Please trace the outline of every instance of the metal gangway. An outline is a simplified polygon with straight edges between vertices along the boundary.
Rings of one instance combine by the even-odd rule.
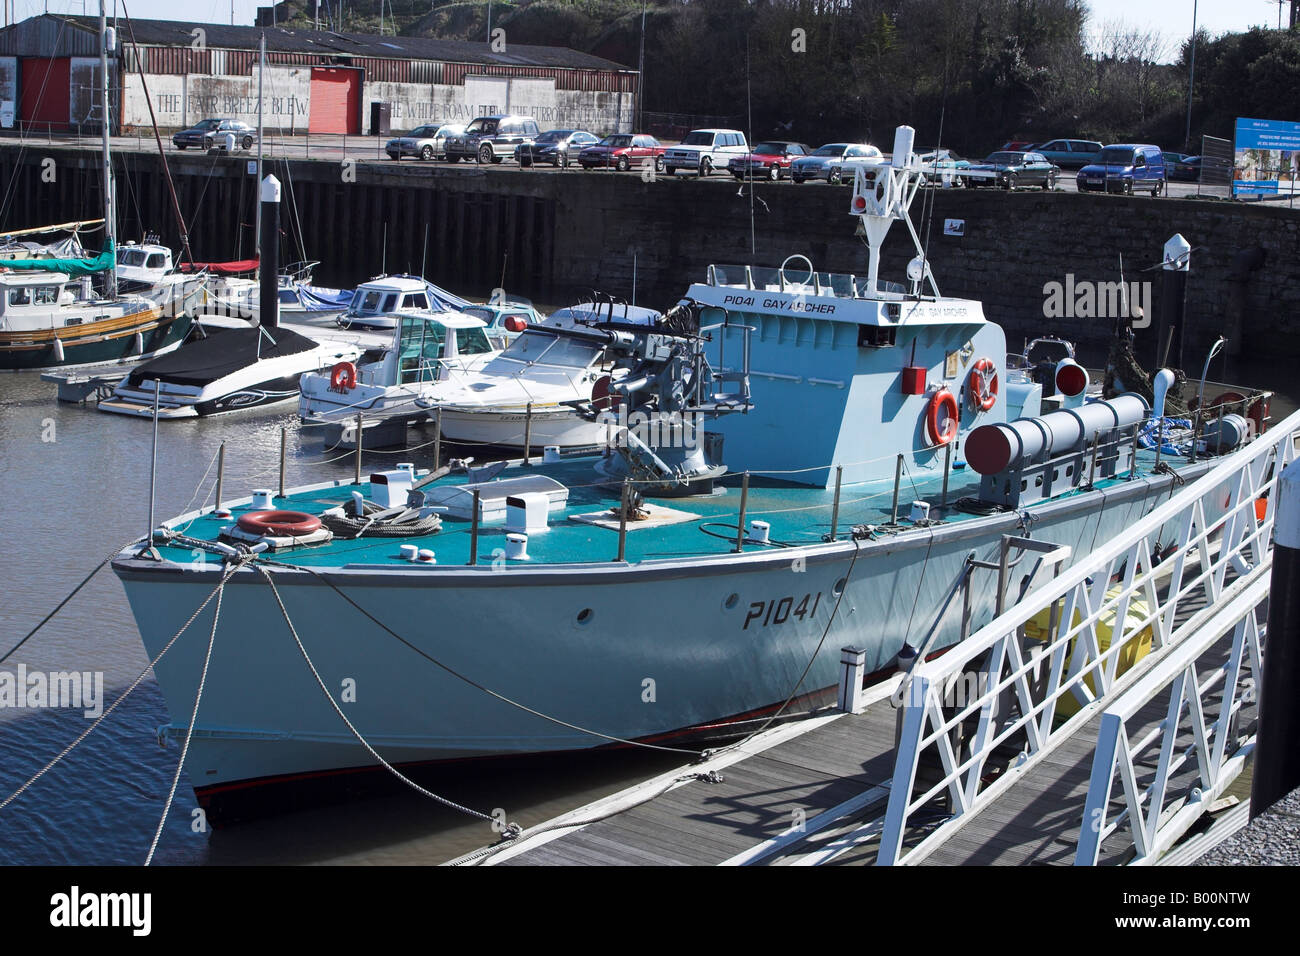
[[[1128,863],[1152,863],[1185,833],[1240,773],[1254,746],[1254,734],[1239,726],[1243,708],[1252,704],[1265,646],[1263,626],[1272,556],[1272,529],[1281,472],[1296,456],[1299,412],[1183,487],[1126,532],[1075,562],[945,655],[917,666],[902,691],[901,729],[886,814],[836,842],[842,851],[858,840],[879,840],[878,865],[941,862],[942,848],[974,820],[985,817],[984,833],[1014,818],[1014,790],[1062,748],[1092,753],[1087,795],[1078,817],[1076,864],[1095,865],[1105,842]],[[1047,642],[1026,641],[1026,625],[1051,615]],[[973,684],[976,690],[954,704],[952,689]],[[1016,754],[1004,769],[992,764],[1010,751]],[[1161,706],[1164,716],[1153,722],[1149,715]]]

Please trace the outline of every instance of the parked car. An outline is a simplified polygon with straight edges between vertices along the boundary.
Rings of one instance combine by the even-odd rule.
[[[599,138],[585,130],[562,129],[543,132],[530,143],[523,143],[515,148],[514,158],[522,166],[530,166],[534,163],[548,163],[557,167],[566,167],[575,160],[582,149],[599,142]]]
[[[853,171],[859,166],[871,166],[883,158],[880,149],[868,144],[842,143],[825,144],[805,157],[799,158],[792,162],[790,170],[792,182],[799,184],[814,179],[820,179],[832,184],[853,180]]]
[[[1050,162],[1064,169],[1077,169],[1096,162],[1103,147],[1101,142],[1070,139],[1056,139],[1032,147],[1033,151],[1042,155]]]
[[[1113,144],[1103,148],[1097,163],[1083,167],[1076,178],[1079,192],[1088,191],[1120,192],[1130,195],[1139,190],[1149,190],[1152,196],[1159,196],[1167,187],[1166,168],[1162,152],[1158,147],[1147,144]]]
[[[399,161],[404,156],[412,156],[426,161],[445,156],[445,148],[447,139],[454,135],[463,135],[465,128],[462,124],[430,124],[415,128],[407,134],[389,140],[385,147],[386,151],[392,160]]]
[[[615,134],[606,137],[596,144],[585,148],[579,154],[578,161],[584,169],[613,167],[619,170],[626,171],[634,165],[644,164],[647,160],[651,161],[656,172],[664,171],[664,154],[667,149],[652,136],[645,134]]]
[[[1202,156],[1167,152],[1162,153],[1165,160],[1167,179],[1172,181],[1193,182],[1200,182],[1202,163]]]
[[[251,149],[255,143],[256,131],[252,126],[241,121],[231,119],[211,118],[200,121],[191,128],[175,133],[172,138],[174,146],[178,149],[183,150],[190,146],[207,149],[224,146],[226,134],[234,134],[236,145],[245,149]]]
[[[668,148],[664,154],[665,167],[669,175],[674,175],[677,171],[696,172],[702,177],[710,175],[715,168],[727,169],[731,159],[749,152],[745,135],[740,131],[724,129],[701,129],[690,132],[677,146]]]
[[[805,144],[786,141],[764,141],[755,145],[750,153],[732,158],[728,165],[728,169],[737,180],[761,177],[777,181],[787,175],[791,164],[796,159],[807,155],[812,151]]]
[[[1040,153],[1029,151],[996,151],[979,163],[971,164],[963,171],[964,184],[971,187],[992,186],[1013,190],[1021,186],[1037,185],[1046,190],[1054,188],[1059,177],[1060,168],[1047,161]],[[967,175],[980,172],[985,175]]]
[[[923,182],[937,182],[944,186],[960,186],[964,184],[959,172],[969,167],[972,163],[947,148],[940,148],[919,154],[917,158],[924,177]]]
[[[446,139],[445,159],[452,164],[462,159],[475,160],[481,163],[499,163],[504,159],[512,156],[519,145],[535,140],[541,133],[535,118],[519,115],[493,115],[475,119],[469,123],[462,134]]]

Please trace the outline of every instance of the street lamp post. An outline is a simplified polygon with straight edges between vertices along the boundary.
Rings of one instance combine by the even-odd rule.
[[[1190,134],[1195,62],[1195,54],[1197,42],[1197,0],[1194,0],[1193,19],[1191,42],[1189,70],[1189,84],[1187,116],[1184,148],[1190,150]]]

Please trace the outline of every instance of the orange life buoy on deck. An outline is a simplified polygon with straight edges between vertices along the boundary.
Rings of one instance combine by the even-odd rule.
[[[996,367],[992,360],[986,357],[975,362],[968,380],[969,397],[972,408],[977,411],[987,411],[993,408],[996,403],[999,387],[999,379]]]
[[[253,534],[287,536],[298,536],[310,534],[320,528],[322,523],[319,517],[302,512],[278,510],[252,512],[241,515],[237,520],[237,526],[242,530]]]
[[[338,392],[349,391],[355,389],[357,382],[357,370],[355,364],[350,361],[341,361],[334,366],[331,372],[330,385],[331,390]]]
[[[958,403],[952,392],[943,387],[933,394],[928,405],[926,416],[927,431],[932,443],[938,446],[945,445],[955,437],[958,430]]]

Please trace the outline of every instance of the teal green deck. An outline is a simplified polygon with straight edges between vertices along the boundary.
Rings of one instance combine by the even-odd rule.
[[[570,516],[613,510],[619,502],[619,486],[602,483],[593,466],[598,458],[591,456],[551,463],[507,468],[500,477],[544,473],[571,489],[565,509],[550,512],[548,532],[529,536],[527,562],[509,562],[517,567],[611,561],[617,557],[619,533],[613,529],[570,520]],[[677,498],[646,497],[650,503],[696,515],[689,521],[643,527],[629,521],[625,553],[627,561],[727,554],[735,549],[735,526],[740,504],[741,475],[728,475],[721,495]],[[438,566],[467,565],[471,548],[471,521],[444,518],[441,531],[422,537],[339,539],[326,544],[279,549],[272,554],[284,563],[322,567],[376,565],[411,566],[399,554],[400,545],[412,544],[435,551]],[[770,540],[779,544],[818,545],[831,528],[834,490],[799,486],[754,473],[750,480],[745,521],[760,519],[771,523]],[[980,476],[969,469],[954,470],[950,477],[946,508],[942,508],[942,474],[913,479],[905,472],[899,494],[900,531],[913,528],[907,517],[912,501],[923,500],[931,503],[931,516],[950,524],[978,517],[952,506],[960,498],[977,494]],[[883,525],[890,521],[893,481],[843,486],[838,521],[838,534],[842,539],[855,524]],[[369,498],[371,485],[339,481],[336,485],[295,492],[273,499],[277,508],[316,514],[345,503],[357,489]],[[234,517],[220,520],[207,513],[191,521],[173,522],[171,527],[192,537],[216,541],[221,530],[251,508],[246,504],[231,509]],[[505,545],[504,521],[480,523],[477,564],[491,565]],[[183,564],[193,559],[190,547],[178,544],[159,548],[163,557]],[[437,486],[466,484],[465,474],[441,478]],[[1148,468],[1155,458],[1152,452],[1139,451],[1139,465]],[[1099,489],[1126,482],[1126,477],[1096,482]],[[745,551],[769,551],[772,545],[746,544]]]

